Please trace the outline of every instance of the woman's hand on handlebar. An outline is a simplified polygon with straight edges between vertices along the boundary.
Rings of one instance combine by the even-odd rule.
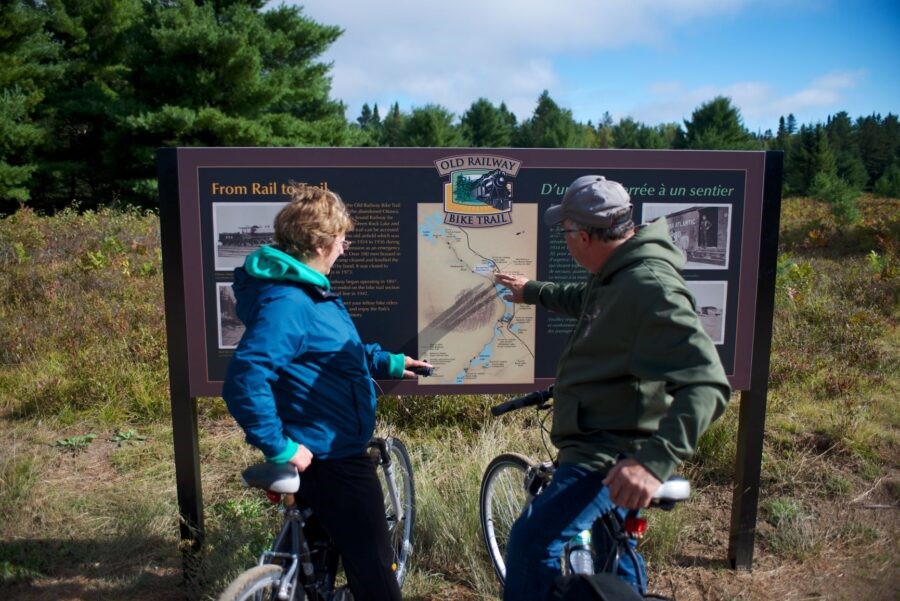
[[[434,369],[432,365],[424,361],[405,356],[405,360],[403,376],[404,379],[412,379],[421,376],[425,377],[430,376]]]
[[[295,454],[288,462],[296,466],[299,472],[305,471],[309,466],[313,458],[313,454],[306,447],[300,444]]]

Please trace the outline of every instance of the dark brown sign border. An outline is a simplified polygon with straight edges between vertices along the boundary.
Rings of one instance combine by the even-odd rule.
[[[203,167],[433,167],[436,160],[475,149],[445,148],[165,148],[158,152],[162,253],[177,487],[185,554],[185,577],[194,579],[197,554],[204,537],[196,406],[198,396],[220,396],[222,383],[209,380],[206,366],[205,303],[192,301],[203,298],[202,279],[200,193],[198,187],[198,170]],[[720,170],[745,171],[745,178],[734,369],[728,377],[736,390],[742,390],[731,529],[728,557],[734,567],[749,569],[752,565],[771,342],[783,158],[782,152],[501,149],[476,149],[519,159],[528,167],[601,171],[605,169]],[[429,386],[426,390],[412,382],[380,382],[388,394],[459,394],[459,386]],[[479,386],[479,393],[508,393],[523,390],[522,386]],[[545,386],[552,381],[539,378],[527,388]]]
[[[334,148],[300,149],[270,148],[249,149],[231,148],[178,148],[177,157],[183,284],[185,300],[189,384],[191,396],[220,396],[222,382],[212,380],[208,374],[206,320],[202,275],[205,268],[202,262],[201,209],[198,170],[205,167],[336,167],[340,168],[393,167],[412,167],[433,168],[436,160],[460,153],[462,149],[429,148],[417,149]],[[737,391],[749,388],[756,298],[765,152],[737,152],[503,149],[495,152],[519,159],[529,168],[564,168],[573,170],[636,169],[672,170],[728,170],[745,172],[742,242],[740,257],[737,321],[734,344],[735,357],[733,373],[727,374],[732,385]],[[452,385],[420,387],[413,381],[380,381],[379,385],[387,394],[461,394],[460,387]],[[466,393],[500,394],[523,391],[550,384],[552,380],[538,377],[534,382],[518,386],[500,385],[465,385]]]

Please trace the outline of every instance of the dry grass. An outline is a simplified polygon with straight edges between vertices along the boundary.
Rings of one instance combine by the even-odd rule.
[[[167,386],[156,224],[153,216],[107,212],[46,218],[23,212],[0,223],[0,392],[0,597],[22,599],[175,599],[184,597]],[[693,501],[671,514],[653,515],[644,548],[650,563],[652,588],[680,599],[894,599],[900,597],[898,504],[900,500],[898,366],[897,200],[863,200],[863,221],[851,228],[837,228],[825,206],[796,198],[785,203],[755,569],[750,573],[732,571],[726,566],[737,402],[703,439],[697,459],[684,469],[696,487]],[[381,429],[402,436],[413,453],[419,512],[413,569],[404,592],[409,599],[493,599],[497,592],[478,533],[476,504],[480,475],[492,456],[507,449],[542,456],[535,419],[527,415],[490,420],[486,408],[496,400],[485,396],[391,399],[383,404]],[[207,536],[201,580],[187,593],[212,599],[231,575],[252,564],[278,517],[270,506],[238,484],[238,471],[259,456],[246,446],[219,399],[200,399],[200,444]]]

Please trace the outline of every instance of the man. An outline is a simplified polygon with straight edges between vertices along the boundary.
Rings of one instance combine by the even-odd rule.
[[[712,224],[705,214],[701,216],[701,219],[699,225],[699,240],[698,247],[706,247],[713,246],[710,242],[709,236]]]
[[[543,599],[559,571],[563,544],[614,506],[627,509],[646,508],[659,485],[695,450],[699,436],[723,411],[731,391],[716,350],[698,320],[691,294],[679,273],[685,258],[671,242],[665,218],[637,228],[632,219],[632,202],[623,186],[598,175],[581,176],[569,186],[560,205],[550,207],[543,216],[548,226],[560,226],[570,255],[591,274],[584,283],[566,284],[532,281],[520,276],[498,273],[494,280],[508,289],[507,300],[535,304],[579,319],[557,364],[551,440],[559,450],[559,466],[549,487],[531,504],[513,526],[507,547],[505,600]],[[636,563],[620,561],[619,575],[641,593],[646,580],[641,559]],[[595,540],[595,546],[604,547],[609,541]]]

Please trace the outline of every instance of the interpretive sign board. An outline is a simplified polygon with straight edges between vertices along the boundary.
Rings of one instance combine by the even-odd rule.
[[[336,263],[330,277],[334,290],[341,294],[364,340],[435,364],[435,375],[413,381],[379,383],[383,392],[408,394],[501,393],[527,391],[551,383],[558,358],[574,320],[502,300],[503,290],[490,280],[495,271],[508,271],[547,281],[582,281],[588,274],[570,259],[562,237],[542,223],[541,215],[549,205],[559,203],[568,184],[580,175],[597,173],[624,184],[632,195],[637,223],[666,218],[673,241],[685,254],[685,277],[696,298],[699,318],[716,344],[733,386],[741,390],[749,385],[765,153],[506,149],[271,149],[184,148],[169,151],[175,155],[180,228],[190,391],[193,396],[218,396],[230,356],[243,333],[230,288],[234,270],[252,250],[273,241],[272,221],[294,185],[323,185],[343,196],[357,225],[349,237],[354,246]]]
[[[568,184],[581,175],[598,174],[622,183],[631,194],[637,224],[665,218],[672,241],[685,255],[684,277],[694,295],[699,319],[716,345],[732,386],[742,394],[730,552],[733,565],[749,568],[752,557],[771,338],[782,158],[781,152],[415,148],[180,148],[159,150],[160,211],[176,465],[183,537],[199,546],[203,533],[196,421],[196,397],[220,395],[227,365],[243,334],[231,288],[234,270],[254,248],[273,242],[273,220],[295,186],[318,185],[337,192],[347,204],[355,223],[349,251],[337,261],[330,276],[333,289],[343,297],[364,341],[429,361],[437,368],[429,379],[377,382],[383,394],[497,394],[527,392],[552,384],[557,360],[574,325],[574,319],[506,301],[491,276],[499,270],[555,282],[581,282],[589,275],[570,258],[562,235],[542,223],[544,210],[561,201]]]

